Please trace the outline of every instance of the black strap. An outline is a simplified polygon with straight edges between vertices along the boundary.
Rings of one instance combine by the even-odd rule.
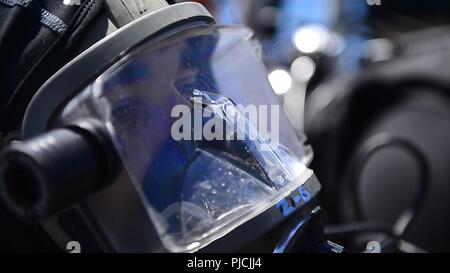
[[[102,0],[81,0],[77,1],[57,0],[0,0],[0,60],[3,60],[0,64],[0,131],[4,135],[20,126],[20,122],[28,104],[35,93],[46,80],[73,57],[80,42],[97,14],[102,11]]]

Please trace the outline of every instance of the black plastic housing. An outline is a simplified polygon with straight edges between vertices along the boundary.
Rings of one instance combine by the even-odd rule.
[[[108,141],[100,129],[88,122],[80,122],[79,124],[64,128],[55,129],[42,135],[23,142],[18,142],[5,149],[0,155],[0,194],[8,208],[21,218],[28,221],[40,220],[80,200],[99,189],[111,178],[115,168],[113,166],[117,161],[112,153],[106,149]]]

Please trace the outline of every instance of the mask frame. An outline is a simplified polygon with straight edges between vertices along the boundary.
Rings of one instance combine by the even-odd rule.
[[[44,133],[51,128],[53,119],[63,105],[95,78],[142,42],[154,39],[182,25],[193,24],[211,25],[215,23],[214,19],[204,7],[195,3],[182,3],[157,10],[127,25],[98,42],[69,63],[47,81],[34,97],[26,112],[23,124],[23,139],[26,140]],[[146,213],[145,208],[123,168],[115,180],[111,185],[76,204],[41,222],[42,226],[63,250],[69,241],[78,240],[86,252],[110,251],[115,252],[164,252],[168,251],[163,245],[149,217],[143,217]],[[270,231],[277,234],[274,238],[280,237],[284,228],[275,228],[287,219],[293,222],[308,216],[316,204],[315,198],[321,186],[313,175],[303,184],[302,188],[283,199],[279,203],[200,250],[207,252],[237,251]],[[302,189],[307,193],[302,200]],[[273,246],[269,244],[267,251]]]

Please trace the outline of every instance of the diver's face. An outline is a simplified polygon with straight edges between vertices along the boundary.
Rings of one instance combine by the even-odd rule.
[[[122,150],[127,162],[131,162],[129,168],[133,168],[132,172],[140,178],[144,177],[148,167],[166,141],[170,138],[171,128],[173,121],[171,117],[172,108],[176,105],[186,103],[180,89],[187,85],[194,85],[199,71],[196,67],[180,62],[187,47],[186,43],[183,42],[158,50],[158,54],[143,54],[132,63],[128,63],[121,73],[126,73],[128,69],[133,75],[125,75],[127,82],[127,93],[123,92],[122,88],[112,86],[109,91],[108,98],[113,106],[112,113],[115,133],[123,142]],[[123,76],[113,75],[111,80],[124,80],[114,78]]]

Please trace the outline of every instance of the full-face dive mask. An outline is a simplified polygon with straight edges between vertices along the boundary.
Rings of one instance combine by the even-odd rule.
[[[128,24],[95,44],[63,68],[40,89],[28,107],[23,125],[23,142],[16,143],[3,151],[0,170],[2,198],[11,210],[26,220],[38,220],[54,240],[64,249],[68,241],[76,241],[93,251],[166,251],[175,252],[240,250],[277,228],[282,231],[270,240],[280,241],[288,219],[308,219],[320,186],[308,166],[313,154],[304,143],[306,137],[294,131],[280,108],[267,79],[266,72],[259,55],[259,45],[252,37],[252,31],[243,27],[218,27],[209,13],[200,4],[184,3],[158,9]]]

